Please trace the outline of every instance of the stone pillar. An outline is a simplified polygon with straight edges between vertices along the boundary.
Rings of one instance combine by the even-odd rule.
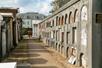
[[[2,54],[2,33],[1,29],[3,17],[0,15],[0,60],[1,62]]]
[[[2,56],[4,57],[6,54],[6,29],[3,29],[2,32]]]

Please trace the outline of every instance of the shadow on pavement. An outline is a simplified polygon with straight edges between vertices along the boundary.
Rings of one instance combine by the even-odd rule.
[[[32,64],[46,64],[48,61],[42,58],[36,58],[34,59],[29,59],[29,63]]]
[[[38,66],[34,66],[33,68],[59,68],[55,66],[40,66],[42,67]]]
[[[39,54],[34,54],[36,53],[32,54],[29,53],[29,55],[28,53],[29,57],[39,57],[41,55]]]
[[[33,53],[37,52],[41,52],[39,53],[44,52],[51,52],[47,50],[31,50],[31,52],[29,53],[35,52]]]
[[[14,53],[8,57],[37,57],[41,55],[39,54],[31,53],[33,54],[29,53],[25,54],[26,53]]]
[[[29,45],[29,49],[45,49],[43,47],[39,45],[33,44],[34,45]]]

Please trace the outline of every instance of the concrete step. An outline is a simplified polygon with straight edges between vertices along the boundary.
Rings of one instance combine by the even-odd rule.
[[[31,68],[31,64],[29,63],[24,63],[20,64],[17,64],[17,68]]]

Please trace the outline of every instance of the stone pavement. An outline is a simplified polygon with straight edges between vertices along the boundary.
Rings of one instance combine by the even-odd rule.
[[[76,67],[72,65],[68,64],[67,63],[65,58],[60,55],[60,54],[50,47],[46,46],[41,42],[39,42],[35,40],[31,39],[33,40],[22,40],[14,51],[12,51],[8,58],[7,58],[2,62],[15,62],[16,60],[18,68],[78,68],[80,67]]]

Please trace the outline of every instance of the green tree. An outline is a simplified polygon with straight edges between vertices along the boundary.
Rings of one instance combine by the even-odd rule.
[[[54,0],[53,2],[52,0],[51,6],[53,7],[51,11],[49,12],[52,13],[54,12],[63,6],[71,0]]]

